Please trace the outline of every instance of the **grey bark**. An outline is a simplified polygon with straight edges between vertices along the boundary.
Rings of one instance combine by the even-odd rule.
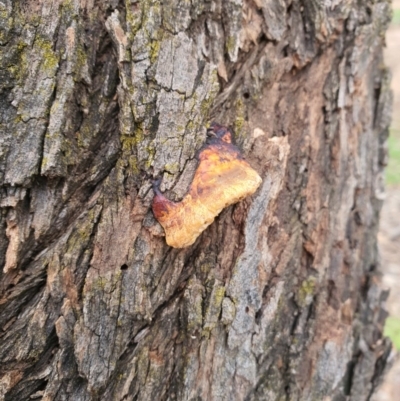
[[[382,62],[382,49],[390,15],[389,1],[303,0],[154,1],[0,0],[0,170],[1,190],[0,261],[3,266],[1,281],[0,399],[9,400],[335,400],[368,400],[379,382],[390,353],[390,342],[382,336],[384,292],[379,288],[379,265],[376,236],[383,191],[382,187],[390,109],[389,74]],[[191,247],[179,251],[168,247],[150,209],[152,177],[163,176],[163,188],[173,200],[184,196],[196,166],[196,152],[205,140],[205,125],[212,119],[235,128],[236,140],[264,182],[255,195],[224,211]]]

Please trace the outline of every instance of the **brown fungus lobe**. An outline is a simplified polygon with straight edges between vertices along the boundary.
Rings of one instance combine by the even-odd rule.
[[[192,245],[199,235],[213,222],[215,218],[224,208],[237,202],[254,193],[262,182],[260,176],[242,157],[240,151],[232,142],[232,134],[226,127],[213,123],[207,133],[209,137],[205,145],[198,154],[199,164],[188,192],[180,202],[174,202],[167,199],[161,192],[159,188],[160,180],[153,183],[153,187],[155,194],[152,204],[152,209],[156,218],[165,230],[167,244],[175,248],[183,248]]]

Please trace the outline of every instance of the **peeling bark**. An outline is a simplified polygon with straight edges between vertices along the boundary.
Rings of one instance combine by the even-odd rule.
[[[384,292],[380,289],[376,234],[383,193],[382,187],[391,100],[389,74],[382,62],[382,47],[390,16],[389,1],[244,0],[204,1],[109,0],[98,2],[72,0],[0,1],[0,237],[1,285],[0,398],[6,400],[295,400],[368,400],[379,382],[390,353],[390,342],[382,337]],[[163,230],[151,214],[151,179],[162,176],[163,189],[171,200],[183,199],[197,166],[196,154],[206,139],[205,125],[212,120],[235,127],[236,142],[264,181],[254,196],[224,210],[191,247],[178,250],[166,246]]]

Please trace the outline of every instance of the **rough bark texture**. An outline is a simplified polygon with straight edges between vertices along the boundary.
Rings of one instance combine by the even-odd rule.
[[[1,200],[0,257],[3,268],[1,279],[0,397],[5,400],[235,400],[367,400],[377,385],[391,348],[382,335],[384,293],[379,289],[376,233],[382,196],[382,174],[390,106],[389,75],[382,63],[382,48],[391,10],[387,0],[294,0],[144,1],[36,0],[20,1],[0,0],[0,160]],[[212,119],[235,128],[237,140],[251,164],[263,178],[263,184],[253,197],[225,210],[191,247],[178,251],[167,246],[161,228],[150,211],[152,177],[163,176],[163,188],[173,200],[184,196],[196,166],[195,154],[205,140],[205,124]]]

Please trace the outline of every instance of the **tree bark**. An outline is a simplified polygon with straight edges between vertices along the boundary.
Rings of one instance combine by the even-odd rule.
[[[386,295],[379,287],[379,265],[376,240],[390,110],[389,74],[382,62],[384,35],[390,19],[389,1],[319,0],[135,1],[44,0],[0,1],[0,131],[1,221],[0,230],[1,288],[0,395],[3,400],[232,400],[368,400],[379,382],[390,353],[390,342],[381,336],[385,314],[381,307]],[[172,200],[183,198],[197,165],[196,153],[205,141],[205,125],[212,120],[235,127],[236,141],[264,181],[254,196],[224,210],[191,247],[175,250],[166,245],[162,229],[151,213],[151,179],[163,176],[162,188]]]

